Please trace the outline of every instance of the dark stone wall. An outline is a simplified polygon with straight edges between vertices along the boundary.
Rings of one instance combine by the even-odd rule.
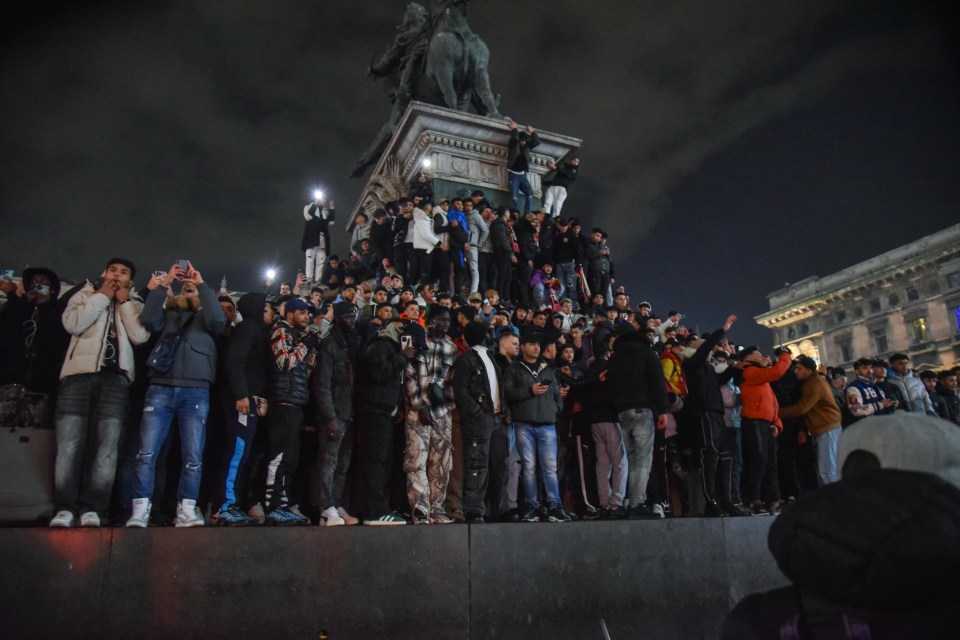
[[[310,528],[92,530],[0,529],[0,638],[176,637],[313,638],[322,627],[333,640],[372,638],[602,638],[601,618],[614,638],[716,638],[726,612],[745,594],[786,584],[765,547],[771,517],[717,520],[692,519],[466,526]]]

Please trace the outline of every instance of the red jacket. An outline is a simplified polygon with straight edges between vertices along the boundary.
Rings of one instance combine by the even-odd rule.
[[[740,417],[766,421],[777,426],[778,432],[782,432],[783,426],[778,415],[779,405],[776,397],[769,383],[780,379],[790,366],[792,359],[789,353],[782,352],[776,363],[770,367],[763,367],[748,363],[742,368],[741,397],[742,408]]]

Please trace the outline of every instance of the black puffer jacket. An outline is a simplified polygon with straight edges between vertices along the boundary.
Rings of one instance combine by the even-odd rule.
[[[575,165],[568,161],[562,165],[557,167],[552,178],[543,182],[543,187],[556,186],[565,188],[570,186],[575,180],[579,169],[579,165]]]
[[[358,405],[358,411],[386,415],[391,415],[396,411],[399,404],[402,384],[402,377],[408,361],[401,351],[399,343],[385,331],[373,338],[364,351],[358,373],[358,396],[361,400]]]
[[[316,404],[316,412],[319,424],[331,419],[338,419],[347,423],[353,419],[353,390],[351,384],[350,370],[355,368],[355,358],[357,347],[356,332],[346,335],[335,325],[320,343],[317,369],[312,378],[312,389]]]
[[[11,294],[0,312],[0,384],[23,384],[31,391],[43,393],[54,393],[59,383],[59,375],[71,336],[64,330],[61,318],[64,308],[55,298],[39,306],[34,305],[26,296],[22,297]],[[59,292],[59,282],[54,289]]]
[[[595,361],[579,384],[572,388],[572,400],[581,404],[585,421],[589,424],[595,424],[618,421],[618,413],[614,406],[609,384],[599,377],[608,370],[608,362],[605,358]]]
[[[484,363],[475,350],[470,348],[455,361],[453,371],[453,387],[456,405],[461,421],[476,420],[484,414],[493,414],[494,408],[493,399],[490,394],[490,387]],[[502,411],[506,409],[506,403],[502,373],[496,359],[492,359],[500,390],[500,405]]]
[[[371,249],[382,258],[393,259],[393,236],[392,223],[390,219],[383,223],[372,222],[370,230]]]
[[[517,222],[514,230],[516,234],[520,252],[519,259],[525,262],[536,260],[538,248],[535,236],[536,230],[533,224],[526,219],[522,219]]]
[[[704,341],[692,356],[683,360],[682,367],[687,385],[688,395],[684,402],[687,413],[698,414],[702,412],[710,412],[723,415],[724,411],[723,397],[721,390],[721,379],[713,367],[708,361],[710,354],[725,334],[721,328],[714,332],[704,336]]]
[[[614,406],[618,412],[630,409],[651,409],[656,416],[667,412],[668,404],[665,379],[659,358],[644,336],[638,332],[622,334],[614,343],[614,350],[608,365],[607,378]]]
[[[399,213],[393,220],[392,225],[393,247],[398,247],[405,243],[409,225],[412,221],[412,218],[408,218]]]
[[[538,425],[555,424],[563,407],[563,402],[555,369],[541,358],[533,365],[529,365],[519,358],[506,369],[504,375],[505,395],[510,407],[513,421]],[[535,382],[550,384],[547,392],[538,396],[533,395],[531,388]]]
[[[246,293],[237,301],[237,308],[243,319],[232,331],[227,343],[227,351],[225,359],[225,374],[228,385],[228,397],[234,400],[263,395],[266,385],[267,374],[271,364],[271,352],[269,342],[270,327],[263,321],[263,317],[266,295],[257,293]]]
[[[524,172],[529,170],[530,151],[540,145],[539,137],[536,132],[529,133],[525,131],[522,132],[518,129],[514,129],[511,133],[508,143],[508,158],[507,167],[511,170],[519,172]],[[521,146],[520,142],[522,136],[526,140],[526,144]]]
[[[770,528],[768,545],[781,571],[792,581],[794,586],[745,597],[725,620],[721,637],[727,639],[779,638],[784,624],[800,624],[800,638],[855,637],[844,635],[844,614],[867,625],[873,640],[908,638],[955,638],[960,627],[960,583],[956,578],[960,571],[960,489],[934,475],[920,472],[885,469],[825,486],[786,507]],[[817,629],[809,624],[818,620]]]
[[[513,254],[510,231],[506,223],[503,219],[499,218],[490,224],[490,236],[494,255],[500,260],[509,260]]]

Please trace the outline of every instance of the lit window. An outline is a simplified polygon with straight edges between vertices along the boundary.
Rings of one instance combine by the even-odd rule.
[[[925,318],[917,318],[912,321],[913,334],[915,343],[927,342],[928,338],[928,333]]]

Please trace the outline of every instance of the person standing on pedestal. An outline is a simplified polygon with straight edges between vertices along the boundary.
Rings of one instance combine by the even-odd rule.
[[[549,216],[555,218],[559,217],[565,200],[567,196],[567,189],[575,180],[579,169],[580,159],[576,156],[560,167],[552,162],[547,162],[547,167],[552,173],[542,182],[544,197],[543,206]]]
[[[329,226],[335,222],[335,208],[332,199],[327,205],[321,192],[317,192],[313,201],[304,206],[303,214],[306,221],[302,238],[301,248],[305,253],[306,262],[305,267],[305,274],[309,281],[314,284],[320,281],[324,266],[331,247],[329,232]]]
[[[528,174],[530,166],[530,151],[540,145],[540,140],[532,126],[527,125],[526,131],[520,132],[516,123],[511,120],[507,123],[511,131],[508,147],[508,159],[507,166],[510,189],[512,200],[516,207],[520,209],[519,196],[523,192],[525,199],[522,211],[527,214],[531,209],[531,201],[533,190],[528,178]]]

